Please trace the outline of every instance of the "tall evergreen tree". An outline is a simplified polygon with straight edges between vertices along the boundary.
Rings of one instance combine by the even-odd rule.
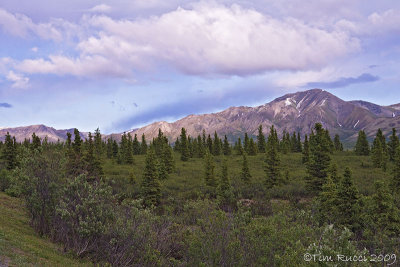
[[[117,144],[116,140],[112,140],[112,155],[113,159],[118,159],[119,151],[118,142]]]
[[[396,205],[395,198],[391,193],[387,185],[382,181],[377,181],[375,184],[375,192],[372,196],[367,198],[366,205],[366,209],[364,221],[366,228],[365,234],[368,241],[372,240],[374,244],[371,246],[381,248],[390,245],[391,240],[398,240],[398,236],[400,235],[400,211]],[[398,247],[398,241],[394,243],[394,247]]]
[[[353,182],[351,170],[346,166],[345,171],[342,179],[341,179],[337,189],[337,197],[336,206],[338,211],[337,220],[338,224],[346,227],[353,230],[358,228],[360,224],[360,207],[359,202],[360,196],[356,187]]]
[[[394,161],[395,155],[397,149],[400,145],[399,138],[397,135],[396,130],[394,127],[392,130],[392,134],[389,139],[388,145],[388,149],[389,159],[392,161]]]
[[[98,127],[95,131],[94,141],[95,151],[96,157],[100,159],[103,154],[103,144],[101,134],[99,129]]]
[[[156,158],[155,153],[153,149],[148,149],[146,156],[145,165],[142,184],[141,188],[142,192],[143,203],[145,207],[157,206],[160,202],[161,196],[161,188],[160,184]]]
[[[331,148],[329,140],[327,140],[327,135],[321,124],[317,123],[314,128],[315,130],[315,135],[311,135],[310,140],[310,156],[309,161],[307,164],[307,170],[308,176],[306,177],[307,187],[310,192],[317,194],[322,190],[322,186],[325,182],[327,176],[331,158],[330,157]]]
[[[66,145],[67,150],[69,150],[71,147],[72,141],[71,137],[71,133],[67,132],[67,136]]]
[[[219,183],[218,186],[218,197],[221,205],[224,209],[229,207],[230,206],[235,202],[232,190],[232,188],[228,174],[228,169],[227,160],[223,158]]]
[[[209,133],[208,135],[207,140],[207,146],[210,153],[213,153],[213,142],[211,137]]]
[[[142,154],[146,155],[147,153],[148,148],[146,139],[144,134],[143,132],[141,139],[141,154]]]
[[[163,164],[165,167],[166,171],[168,174],[172,173],[175,169],[175,162],[172,149],[170,145],[169,144],[164,142],[163,144],[162,151],[161,160]]]
[[[273,124],[270,128],[270,131],[267,142],[267,150],[270,147],[275,147],[278,152],[279,148],[279,141],[276,129],[275,128]]]
[[[6,168],[9,170],[10,170],[14,169],[17,165],[17,155],[15,139],[11,137],[11,136],[8,131],[5,138],[4,148],[2,152],[2,157],[5,161]]]
[[[85,167],[84,160],[83,162],[82,145],[83,142],[80,136],[80,133],[75,127],[74,132],[74,140],[72,144],[72,149],[69,153],[68,161],[67,166],[67,171],[70,176],[75,177],[79,175],[84,171]]]
[[[305,135],[305,141],[304,139],[303,149],[302,154],[303,152],[302,161],[304,163],[308,163],[310,158],[310,149],[309,144],[308,137],[309,136]]]
[[[338,201],[337,193],[338,193],[337,189],[338,185],[334,181],[330,175],[326,180],[326,182],[322,186],[321,192],[318,197],[319,205],[319,219],[321,224],[326,223],[331,224],[336,220],[338,211],[337,209]]]
[[[103,174],[103,170],[101,166],[100,157],[99,155],[95,154],[95,145],[93,141],[92,135],[89,131],[89,136],[87,149],[84,156],[85,166],[86,164],[85,168],[87,172],[87,178],[90,180],[99,180],[99,179]]]
[[[36,149],[38,149],[41,145],[41,141],[39,137],[34,133],[32,135],[32,142],[31,146],[33,150]]]
[[[265,183],[267,187],[267,188],[271,188],[279,184],[281,180],[280,165],[280,160],[277,148],[277,146],[272,143],[269,146],[267,143],[267,148],[265,162],[265,168],[266,178]],[[271,130],[273,130],[272,127]]]
[[[250,138],[248,152],[248,154],[253,156],[257,155],[257,147],[253,139],[254,138]]]
[[[224,136],[223,149],[223,154],[226,156],[231,154],[231,148],[226,135]]]
[[[180,142],[178,137],[177,137],[175,142],[174,145],[174,151],[179,152],[180,152]]]
[[[244,141],[243,147],[245,152],[248,153],[249,153],[249,148],[250,142],[247,132],[245,132]]]
[[[335,151],[343,151],[343,146],[340,140],[340,137],[337,133],[334,138],[334,147]]]
[[[134,138],[132,142],[132,147],[133,153],[134,155],[138,155],[141,154],[140,142],[138,141],[137,134],[136,135],[135,133]]]
[[[364,156],[368,156],[370,154],[370,150],[369,145],[366,134],[363,130],[360,130],[358,134],[358,136],[354,151],[358,155]]]
[[[180,140],[180,144],[181,160],[184,161],[188,161],[189,159],[189,151],[187,138],[186,134],[186,130],[187,129],[183,128],[181,130]]]
[[[81,149],[83,141],[82,140],[80,136],[80,134],[79,130],[75,128],[74,131],[74,141],[72,145],[73,149],[74,149],[75,153],[80,155],[81,153]]]
[[[381,130],[379,129],[377,133],[376,137],[373,142],[373,145],[371,151],[373,164],[375,168],[381,168],[384,170],[386,170],[388,156],[386,146],[386,142],[384,138]]]
[[[238,140],[237,145],[236,151],[237,149],[237,154],[240,155],[241,155],[245,152],[242,146],[241,138],[239,136]]]
[[[213,155],[218,156],[221,154],[221,146],[219,140],[220,140],[216,132],[215,130],[213,144],[213,149],[212,151]]]
[[[261,153],[265,153],[266,151],[266,141],[265,137],[263,133],[263,130],[262,125],[259,125],[258,130],[257,140],[258,150]]]
[[[250,170],[248,164],[247,156],[245,152],[243,154],[242,170],[241,171],[240,178],[245,182],[249,182],[252,176],[251,177]]]
[[[205,183],[207,186],[216,187],[217,185],[217,183],[214,172],[215,167],[213,158],[212,154],[208,151],[206,150],[205,156],[204,159],[205,179]]]
[[[302,146],[300,134],[298,131],[297,136],[297,145],[296,152],[297,152],[301,153],[302,151]]]

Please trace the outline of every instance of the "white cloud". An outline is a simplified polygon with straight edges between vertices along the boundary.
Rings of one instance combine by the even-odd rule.
[[[111,7],[111,6],[104,4],[100,4],[95,6],[89,10],[90,12],[99,13],[106,13],[110,12],[112,8]]]
[[[58,55],[49,56],[49,60],[41,59],[27,59],[15,65],[16,69],[22,72],[33,74],[34,73],[65,75],[71,75],[81,77],[96,77],[103,76],[126,77],[130,75],[130,70],[118,65],[106,58],[98,55],[87,55],[76,59]]]
[[[9,81],[13,82],[12,88],[25,88],[27,87],[29,82],[29,78],[27,77],[25,77],[21,74],[14,73],[13,71],[9,71],[6,77]]]
[[[396,33],[400,32],[400,9],[389,9],[382,12],[374,12],[365,18],[354,21],[343,19],[338,21],[335,25],[338,30],[344,30],[356,35],[362,36],[363,35],[370,36],[385,35],[389,33]]]
[[[26,37],[32,32],[42,38],[47,39],[61,40],[62,34],[54,27],[49,23],[45,23],[37,24],[33,23],[31,19],[25,15],[19,14],[12,14],[3,9],[0,8],[0,25],[3,29],[5,31],[13,35],[21,37]]]
[[[32,51],[36,53],[38,51],[38,47],[32,47],[31,50]]]
[[[209,74],[246,75],[272,70],[305,70],[321,68],[338,57],[344,56],[359,49],[359,40],[350,37],[346,32],[324,30],[320,28],[310,26],[296,19],[279,20],[250,9],[245,9],[237,5],[227,6],[203,3],[194,5],[193,9],[178,9],[160,16],[139,20],[115,20],[106,16],[96,16],[83,18],[82,24],[91,29],[92,36],[81,39],[76,48],[81,54],[76,58],[69,58],[65,56],[51,56],[47,59],[25,60],[18,66],[17,70],[32,73],[43,73],[68,74],[80,76],[93,75],[129,76],[134,70],[140,70],[166,63],[185,73],[205,75]]]

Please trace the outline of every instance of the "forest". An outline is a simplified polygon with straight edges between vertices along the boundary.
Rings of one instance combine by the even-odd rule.
[[[120,140],[104,139],[98,129],[84,141],[77,129],[63,142],[52,143],[35,135],[21,143],[8,133],[4,142],[0,142],[0,191],[18,201],[23,201],[30,225],[39,236],[61,246],[65,254],[103,266],[372,266],[397,266],[400,249],[400,142],[395,128],[388,137],[378,130],[373,140],[369,140],[364,132],[360,131],[354,148],[344,150],[339,134],[334,136],[318,122],[307,136],[285,132],[279,136],[273,125],[264,136],[262,125],[258,129],[258,135],[254,139],[246,133],[233,144],[224,136],[213,133],[200,132],[197,137],[188,136],[184,127],[176,140],[169,140],[160,129],[154,140],[147,140],[145,135],[140,136],[124,133]]]

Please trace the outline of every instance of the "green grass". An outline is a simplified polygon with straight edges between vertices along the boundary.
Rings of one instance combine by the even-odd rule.
[[[87,266],[91,265],[88,261],[80,260],[73,258],[72,254],[64,254],[60,246],[45,238],[39,237],[29,225],[29,218],[22,200],[0,193],[0,263],[12,266]],[[204,172],[203,159],[193,158],[186,162],[180,161],[180,154],[175,153],[176,169],[167,180],[161,181],[162,201],[166,208],[172,202],[182,203],[189,199],[196,199],[207,190],[204,187]],[[332,155],[332,162],[337,163],[339,174],[343,174],[344,168],[348,166],[352,169],[354,182],[361,193],[367,196],[373,192],[375,180],[390,178],[391,163],[388,167],[388,171],[384,172],[380,169],[373,168],[370,157],[357,156],[352,152],[340,152]],[[280,203],[280,198],[285,203],[293,196],[307,200],[309,198],[305,189],[304,177],[307,175],[305,166],[302,162],[302,155],[298,153],[292,153],[281,156],[282,174],[288,173],[289,179],[286,184],[273,189],[270,196]],[[106,177],[114,181],[114,190],[118,193],[130,194],[131,197],[138,197],[140,193],[140,186],[144,170],[145,158],[142,154],[134,157],[134,165],[119,165],[111,160],[105,160],[103,166]],[[264,168],[264,154],[259,154],[255,156],[248,156],[248,160],[252,179],[250,185],[242,183],[240,176],[242,161],[242,157],[235,155],[227,157],[229,174],[235,193],[239,194],[239,198],[250,198],[257,197],[257,193],[262,188],[265,177]],[[214,157],[216,175],[219,176],[223,156]]]
[[[4,193],[0,193],[0,263],[8,266],[89,266],[93,265],[86,261],[75,259],[72,256],[64,254],[61,247],[51,242],[45,238],[39,237],[29,225],[29,219],[23,203],[20,199],[15,198],[8,196]]]
[[[190,199],[197,198],[198,193],[204,188],[204,172],[203,159],[197,158],[193,158],[186,162],[180,161],[180,154],[175,153],[176,169],[167,180],[161,181],[164,198],[171,196],[182,199]],[[352,152],[344,152],[337,152],[332,155],[332,163],[337,163],[339,175],[343,174],[345,167],[349,167],[352,171],[354,181],[360,192],[365,195],[371,194],[374,189],[374,181],[381,179],[389,179],[391,167],[390,163],[386,172],[372,167],[371,157],[357,156]],[[289,173],[289,180],[286,185],[278,187],[272,193],[272,197],[277,198],[287,198],[292,195],[297,195],[301,197],[306,196],[304,177],[306,177],[306,167],[302,162],[302,154],[298,153],[291,153],[284,155],[280,154],[281,160],[282,174]],[[144,155],[134,156],[134,165],[119,165],[110,160],[106,160],[104,167],[106,177],[111,178],[117,183],[121,183],[121,190],[125,191],[130,191],[137,195],[139,190],[144,168]],[[265,155],[259,154],[256,156],[247,156],[252,177],[251,186],[245,185],[240,179],[240,175],[242,162],[242,157],[237,155],[232,155],[227,157],[229,175],[233,186],[239,191],[248,186],[248,190],[255,190],[263,184],[265,178],[264,167],[264,159]],[[215,166],[215,172],[218,177],[223,156],[214,156]],[[134,183],[130,183],[129,188],[126,188],[126,182],[130,177],[134,177]]]

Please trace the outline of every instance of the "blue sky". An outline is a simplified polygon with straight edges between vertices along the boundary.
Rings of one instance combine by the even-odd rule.
[[[283,94],[314,88],[325,89],[346,100],[361,99],[384,105],[400,103],[400,1],[338,0],[189,1],[135,0],[91,1],[85,0],[53,1],[45,0],[27,1],[1,0],[0,9],[0,128],[36,124],[45,124],[60,129],[76,127],[84,131],[92,131],[99,126],[104,133],[119,132],[160,120],[174,121],[186,115],[220,111],[230,106],[253,106],[266,103]]]

